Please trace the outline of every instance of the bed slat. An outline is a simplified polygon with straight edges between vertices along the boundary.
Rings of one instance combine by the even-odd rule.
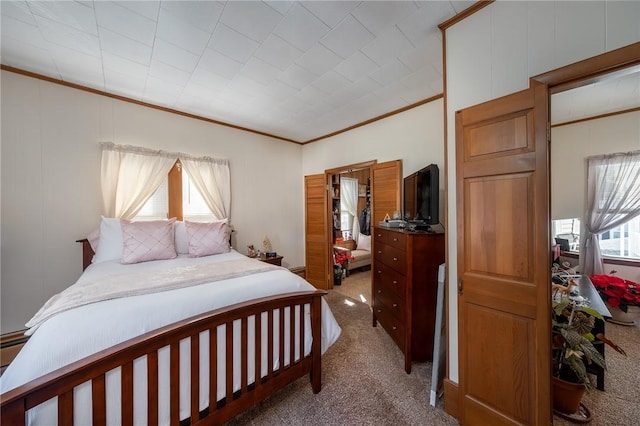
[[[278,344],[279,342],[278,355],[279,364],[277,369],[278,374],[285,369],[285,364],[284,366],[285,360],[284,346],[285,336],[285,309],[280,307],[279,311],[279,337]]]
[[[200,355],[200,334],[191,336],[190,340],[191,342],[190,354],[191,364],[190,368],[191,398],[191,409],[190,414],[191,418],[194,421],[199,419],[199,403],[200,371],[199,365]]]
[[[225,358],[226,368],[226,404],[229,404],[233,399],[233,373],[234,369],[233,354],[233,322],[226,322],[226,340],[225,344],[226,354]]]
[[[58,396],[58,426],[73,426],[73,390],[62,393],[62,394]],[[4,424],[4,417],[2,422]],[[9,424],[13,424],[11,421]]]
[[[121,369],[121,383],[122,405],[121,417],[123,426],[133,426],[133,362],[131,361],[124,364]]]
[[[147,379],[148,385],[147,390],[148,400],[147,407],[148,405],[147,420],[149,426],[157,426],[158,422],[158,354],[156,349],[147,354]]]
[[[291,306],[289,309],[289,321],[290,325],[289,336],[289,341],[290,365],[293,365],[295,360],[295,336],[296,338],[295,329],[295,306]]]
[[[255,356],[255,363],[254,361],[255,369],[255,380],[254,389],[257,389],[262,383],[261,377],[262,367],[262,314],[257,314],[254,316],[255,320],[255,334],[254,338]]]
[[[180,342],[179,340],[170,344],[170,420],[170,425],[179,425],[180,396],[179,392],[180,388],[180,373],[179,369],[180,365]]]
[[[247,318],[241,318],[241,337],[240,341],[241,349],[240,348],[241,359],[240,366],[241,364],[240,378],[241,390],[242,394],[246,394],[248,385],[248,353],[248,329]]]
[[[106,426],[106,408],[105,375],[101,374],[92,380],[92,401],[93,423],[94,426]]]
[[[218,381],[217,366],[217,357],[214,355],[217,354],[217,327],[209,328],[209,400],[209,413],[212,414],[217,408],[216,402],[217,400],[217,385]]]

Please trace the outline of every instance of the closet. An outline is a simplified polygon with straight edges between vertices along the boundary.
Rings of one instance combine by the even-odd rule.
[[[322,174],[305,176],[305,257],[306,279],[318,289],[333,289],[333,245],[339,235],[334,229],[334,198],[339,204],[339,194],[335,193],[334,176],[347,177],[350,172],[368,173],[370,217],[371,231],[375,224],[382,220],[386,214],[392,215],[394,211],[401,211],[402,160],[395,160],[381,163],[375,160],[367,162],[354,164],[327,170]],[[368,201],[366,196],[361,200],[358,196],[358,214],[363,210],[359,207]]]

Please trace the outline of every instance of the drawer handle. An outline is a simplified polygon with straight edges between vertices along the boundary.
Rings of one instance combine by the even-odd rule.
[[[381,294],[383,292],[380,290],[378,290],[378,294]]]
[[[393,240],[395,242],[399,241],[398,240],[398,239],[394,237]]]
[[[382,254],[382,251],[380,250],[378,250],[378,254]]]
[[[393,305],[394,309],[395,308],[398,306],[395,302]]]
[[[378,270],[377,273],[380,274],[381,274],[381,270]]]
[[[394,326],[392,328],[394,331],[398,329],[396,328],[398,327]]]
[[[377,312],[380,313],[383,311],[380,309],[378,309]]]
[[[393,259],[394,261],[398,261],[398,258],[394,257]]]
[[[395,279],[392,283],[395,285],[398,283]]]

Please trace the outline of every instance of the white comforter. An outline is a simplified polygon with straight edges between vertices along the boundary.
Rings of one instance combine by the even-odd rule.
[[[40,325],[0,379],[0,391],[3,393],[63,366],[146,332],[210,310],[253,299],[277,294],[315,289],[307,281],[283,268],[270,271],[176,289],[108,300],[92,303],[59,313]],[[77,285],[89,283],[108,275],[147,271],[156,272],[169,267],[179,267],[208,262],[218,263],[245,257],[234,251],[230,253],[200,258],[179,257],[169,261],[156,261],[124,266],[116,262],[105,262],[91,265],[78,280]],[[324,299],[322,305],[322,353],[338,339],[341,330]],[[47,404],[51,406],[31,411],[29,416],[30,424],[48,424],[49,415],[55,415],[55,405]],[[135,416],[137,422],[146,423],[146,389],[143,394],[133,396],[136,403]],[[181,410],[180,419],[189,416],[188,396],[189,382],[181,379]],[[76,390],[76,407],[90,404],[90,386]],[[146,373],[143,360],[138,360],[134,365],[134,380],[144,380]],[[119,372],[107,374],[107,388],[119,385]],[[161,424],[168,418],[168,407],[161,408],[160,416]],[[202,409],[208,405],[208,400],[201,391],[200,405]],[[168,363],[168,356],[161,351],[159,361]],[[83,398],[83,392],[88,404],[79,404],[78,398]],[[306,341],[304,351],[309,352],[311,341]],[[107,419],[109,424],[120,423],[116,418]],[[219,386],[218,397],[224,396],[224,388]],[[77,421],[84,416],[81,412],[76,414]],[[181,345],[181,350],[188,350],[187,344]],[[209,367],[200,372],[205,376]],[[168,395],[160,394],[160,401]],[[202,388],[208,383],[201,381]],[[201,345],[203,351],[207,345]],[[137,408],[139,400],[142,406]]]

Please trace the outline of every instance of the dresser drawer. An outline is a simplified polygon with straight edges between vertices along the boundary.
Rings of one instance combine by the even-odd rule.
[[[375,260],[388,266],[403,274],[406,269],[406,252],[396,247],[383,243],[375,244],[374,252]]]
[[[403,300],[395,293],[383,287],[378,287],[375,289],[374,300],[375,306],[385,309],[392,313],[395,318],[401,323],[405,323],[405,305]]]
[[[405,346],[404,338],[405,334],[405,327],[389,310],[384,304],[374,301],[374,310],[377,320],[392,338],[402,351],[404,352]]]
[[[406,246],[406,236],[403,232],[398,232],[381,228],[375,228],[374,234],[374,238],[375,242],[379,242],[387,244],[404,250]]]
[[[398,295],[399,299],[404,303],[406,288],[405,276],[397,271],[380,262],[376,262],[374,272],[374,287],[377,288],[379,287],[388,291],[391,291]]]

